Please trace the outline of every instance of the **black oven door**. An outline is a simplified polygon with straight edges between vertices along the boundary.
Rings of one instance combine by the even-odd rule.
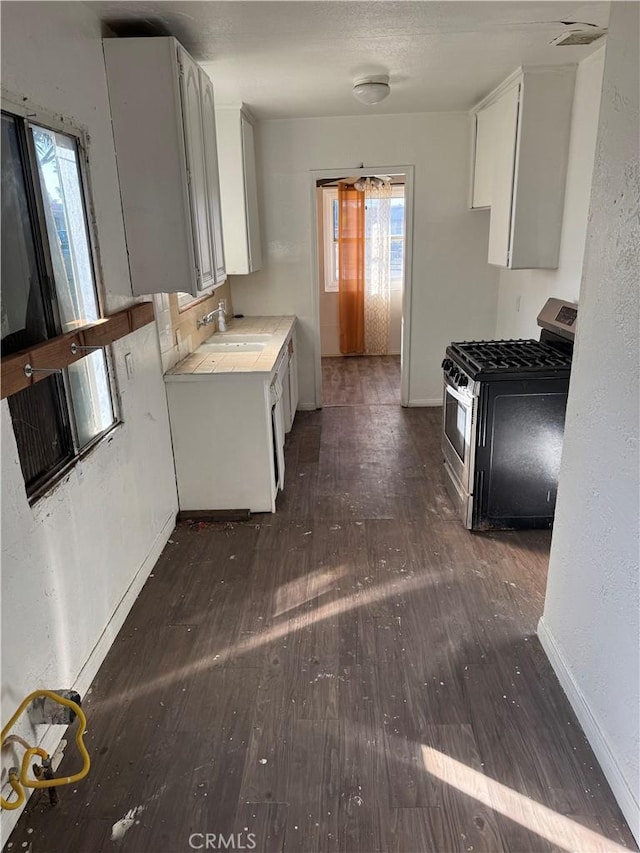
[[[443,411],[443,438],[442,448],[445,459],[461,487],[467,494],[471,492],[473,445],[473,431],[475,420],[475,398],[467,388],[458,388],[449,383],[445,377],[444,388]]]

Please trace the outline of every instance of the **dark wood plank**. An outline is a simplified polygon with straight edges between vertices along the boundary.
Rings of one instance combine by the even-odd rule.
[[[74,355],[71,348],[74,343],[77,347],[90,346],[105,347],[141,327],[155,321],[153,302],[141,302],[121,311],[80,328],[34,345],[29,348],[2,358],[0,365],[1,377],[0,398],[11,396],[50,375],[45,372],[36,372],[29,378],[24,371],[25,365],[30,364],[35,370],[62,369],[84,357],[87,353],[80,348]]]
[[[285,846],[288,808],[286,804],[278,803],[241,803],[236,814],[236,832],[243,834],[237,846],[240,850],[240,843],[244,844],[246,849],[251,849],[258,853],[283,853]]]
[[[322,358],[323,402],[326,407],[372,405],[400,405],[400,356],[347,356],[347,357]]]
[[[307,853],[339,853],[339,808],[341,796],[340,781],[341,756],[340,752],[341,742],[338,722],[334,720],[296,720],[292,730],[292,747],[290,771],[293,777],[305,783],[290,786],[287,831],[287,847],[292,850],[303,850]]]

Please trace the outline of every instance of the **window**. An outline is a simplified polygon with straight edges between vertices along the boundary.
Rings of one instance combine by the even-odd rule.
[[[338,202],[337,189],[324,187],[323,192],[324,263],[324,292],[338,292],[338,272],[339,268],[338,257]],[[405,219],[405,189],[403,185],[394,185],[390,207],[390,243],[389,248],[390,280],[391,290],[402,290],[404,277]],[[379,202],[376,198],[369,198],[366,203],[365,218],[365,232],[367,241],[371,239],[371,218],[367,216],[366,211]],[[371,276],[371,253],[367,252],[367,276]]]
[[[3,111],[1,140],[2,180],[1,258],[2,290],[0,308],[2,356],[9,355],[97,320],[100,315],[80,164],[81,149],[77,138]],[[106,351],[100,349],[8,398],[27,495],[34,497],[89,446],[114,425],[116,419]]]
[[[325,292],[338,292],[338,220],[339,218],[337,188],[323,188],[323,222],[324,244],[324,276]]]
[[[404,186],[393,188],[393,195],[391,200],[390,223],[390,265],[392,290],[396,284],[398,289],[402,289],[404,278],[405,227],[405,205]]]

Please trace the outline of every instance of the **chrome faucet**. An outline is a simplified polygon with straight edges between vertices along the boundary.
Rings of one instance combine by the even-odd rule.
[[[218,329],[221,333],[227,330],[226,322],[226,313],[224,305],[221,301],[218,308],[212,313],[217,317],[218,325]]]
[[[210,312],[202,317],[202,319],[198,319],[196,323],[196,328],[199,329],[204,326],[209,325],[215,321],[219,309]]]

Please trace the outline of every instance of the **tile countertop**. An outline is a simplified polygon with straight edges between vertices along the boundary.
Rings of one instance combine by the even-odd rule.
[[[214,353],[198,348],[172,368],[165,375],[165,381],[177,381],[230,373],[271,374],[275,367],[279,355],[292,333],[296,322],[295,316],[265,316],[261,317],[247,317],[228,320],[226,332],[214,332],[212,342],[223,343],[227,335],[239,336],[243,335],[268,334],[272,336],[263,349],[257,352],[246,352]]]

